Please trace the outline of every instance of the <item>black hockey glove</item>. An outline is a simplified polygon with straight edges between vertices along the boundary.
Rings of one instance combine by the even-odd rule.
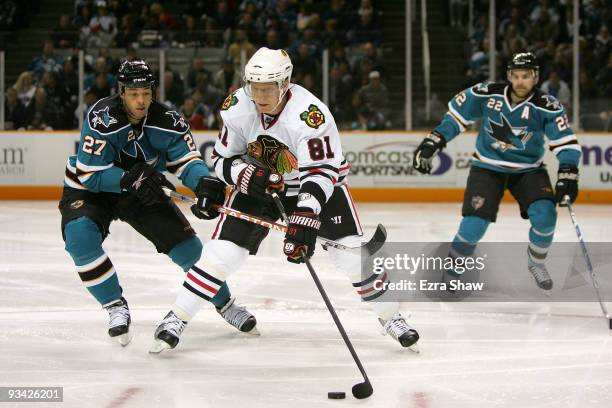
[[[564,198],[566,195],[569,196],[569,200],[570,204],[574,203],[578,195],[578,169],[575,167],[565,166],[558,169],[558,177],[555,188],[555,200],[561,207],[566,206]]]
[[[194,215],[200,219],[211,220],[219,216],[219,212],[212,208],[215,205],[223,205],[225,197],[226,184],[220,180],[212,177],[204,176],[199,181],[195,191],[197,203],[191,206],[191,210]]]
[[[285,235],[283,251],[286,256],[288,261],[294,263],[299,263],[303,262],[302,253],[304,253],[306,257],[310,258],[314,253],[318,231],[321,225],[318,215],[313,212],[310,208],[298,207],[295,211],[289,218],[289,224]]]
[[[163,202],[169,200],[161,187],[166,187],[175,190],[175,187],[167,180],[163,174],[155,170],[155,168],[143,162],[139,162],[132,166],[131,169],[124,174],[120,182],[120,187],[125,190],[135,195],[141,203],[147,206]]]
[[[236,187],[241,193],[260,199],[271,199],[270,194],[273,192],[277,192],[282,190],[284,185],[283,178],[280,174],[263,167],[262,167],[251,164],[241,171],[238,177]]]
[[[428,174],[431,172],[433,159],[437,153],[443,149],[446,145],[446,141],[442,135],[435,131],[427,136],[419,145],[415,151],[413,157],[413,168],[423,174]]]

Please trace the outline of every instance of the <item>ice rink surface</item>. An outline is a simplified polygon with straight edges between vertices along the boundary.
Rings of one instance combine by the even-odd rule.
[[[289,265],[281,254],[281,235],[273,231],[262,245],[259,256],[248,261],[246,267],[229,279],[234,295],[257,316],[261,337],[241,334],[221,320],[210,306],[190,322],[177,349],[158,356],[148,355],[155,326],[170,309],[182,280],[182,272],[128,226],[116,221],[104,245],[113,262],[130,305],[135,336],[131,344],[124,349],[106,335],[107,316],[82,285],[64,248],[59,229],[60,219],[55,202],[14,202],[0,202],[0,386],[61,386],[64,390],[64,403],[31,404],[35,406],[98,407],[338,407],[345,406],[413,408],[460,407],[612,407],[612,331],[607,328],[596,303],[561,304],[537,303],[424,303],[402,304],[402,312],[421,335],[419,355],[402,349],[392,339],[380,335],[381,326],[366,306],[360,303],[346,277],[334,272],[324,251],[319,249],[312,260],[361,358],[374,386],[374,395],[366,400],[355,400],[349,388],[362,380],[304,265]],[[365,233],[371,233],[379,221],[387,227],[390,241],[450,241],[460,221],[460,204],[360,204],[359,209]],[[576,212],[587,241],[612,242],[612,206],[576,205]],[[489,228],[485,241],[526,241],[529,222],[520,219],[516,204],[504,203],[496,224]],[[560,209],[556,241],[577,241],[565,209]],[[204,241],[210,237],[214,224],[189,218]],[[346,391],[346,400],[327,400],[328,391]],[[0,408],[24,404],[0,403]],[[517,272],[531,279],[526,269]]]

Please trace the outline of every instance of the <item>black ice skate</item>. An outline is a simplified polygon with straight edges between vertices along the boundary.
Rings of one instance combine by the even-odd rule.
[[[188,323],[183,321],[176,316],[171,310],[160,323],[155,331],[154,335],[155,341],[148,353],[157,354],[167,349],[171,349],[175,348],[179,341],[180,336]]]
[[[408,325],[403,316],[399,312],[386,321],[380,318],[379,321],[383,327],[382,335],[388,334],[402,345],[402,347],[410,348],[412,351],[419,352],[418,348],[416,344],[419,339],[419,335],[415,329]]]
[[[550,276],[544,263],[539,263],[535,261],[532,256],[530,251],[528,249],[528,268],[529,272],[533,275],[537,285],[540,289],[547,291],[551,290],[553,286],[553,282]]]
[[[109,314],[109,326],[108,333],[110,337],[117,339],[122,346],[126,346],[131,340],[131,336],[129,332],[129,327],[131,323],[130,313],[127,301],[122,296],[122,298],[104,306],[104,308]]]
[[[242,332],[256,335],[260,334],[256,327],[257,322],[255,316],[248,312],[244,306],[235,305],[235,298],[231,298],[222,308],[217,308],[217,312],[230,324]]]

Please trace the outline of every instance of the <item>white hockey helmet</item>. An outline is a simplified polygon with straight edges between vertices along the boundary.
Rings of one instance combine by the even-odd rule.
[[[290,82],[293,66],[290,58],[287,52],[281,49],[270,49],[266,47],[262,47],[256,51],[254,55],[249,60],[245,67],[244,79],[245,83],[253,82],[257,83],[276,82],[280,85],[286,79]]]

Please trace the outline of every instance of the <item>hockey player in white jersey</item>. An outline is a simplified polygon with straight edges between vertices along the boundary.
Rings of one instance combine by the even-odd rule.
[[[289,262],[301,263],[301,250],[309,257],[313,256],[317,235],[354,247],[361,245],[362,229],[346,182],[349,166],[343,156],[339,134],[334,120],[327,106],[306,89],[290,82],[293,67],[287,52],[263,47],[254,54],[245,67],[244,86],[227,97],[221,107],[222,126],[213,153],[216,176],[233,188],[224,205],[271,220],[279,219],[279,215],[269,193],[277,190],[290,217],[282,251]],[[205,246],[202,258],[203,274],[185,280],[170,313],[175,318],[163,320],[156,333],[155,349],[174,348],[185,326],[230,274],[240,269],[249,254],[254,256],[269,230],[252,223],[221,215],[211,241]],[[418,333],[400,316],[398,302],[372,302],[385,292],[373,288],[374,277],[362,279],[359,254],[328,248],[336,269],[347,274],[357,292],[374,310],[386,333],[408,348],[418,341]],[[235,325],[240,328],[241,320],[255,319],[248,311],[235,315]],[[200,217],[201,211],[196,204],[191,210]]]

